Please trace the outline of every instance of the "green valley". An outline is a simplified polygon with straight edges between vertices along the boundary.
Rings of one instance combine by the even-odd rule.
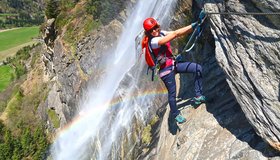
[[[39,27],[37,26],[33,27],[29,27],[17,28],[15,29],[2,32],[0,32],[0,61],[2,61],[6,59],[8,57],[15,55],[16,52],[21,48],[27,45],[31,45],[35,43],[36,42],[32,39],[35,38],[37,38],[39,34]]]

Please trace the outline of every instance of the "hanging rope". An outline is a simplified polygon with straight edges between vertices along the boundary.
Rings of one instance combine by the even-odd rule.
[[[198,39],[201,35],[204,29],[205,28],[201,26],[204,22],[206,20],[207,16],[206,15],[194,30],[189,40],[185,46],[183,50],[184,52],[188,52],[192,50],[196,43]],[[192,44],[190,47],[191,42]]]
[[[261,16],[265,15],[269,15],[274,16],[280,15],[280,12],[205,12],[206,15],[216,15],[214,14],[225,15],[263,15]],[[196,43],[198,38],[200,37],[202,32],[203,32],[204,29],[202,28],[198,34],[196,33],[198,28],[199,27],[196,27],[187,44],[184,48],[183,50],[186,52],[190,52],[188,51],[192,50]],[[202,22],[203,23],[207,16],[205,16],[205,17]],[[192,42],[192,45],[189,47],[189,46]],[[187,48],[188,46],[189,48]]]
[[[208,12],[206,11],[205,13],[206,15],[203,20],[201,24],[204,22],[207,17],[207,16],[219,14],[217,15],[260,15],[262,16],[267,15],[272,16],[276,16],[280,15],[280,12]],[[196,43],[198,39],[201,35],[204,29],[205,28],[200,28],[200,30],[197,34],[197,31],[200,26],[199,24],[194,30],[189,40],[185,46],[183,50],[184,53],[186,53],[192,50],[196,44]],[[181,54],[183,53],[181,53],[176,56],[176,59],[181,59]]]
[[[206,12],[207,15],[212,15],[216,14],[225,15],[269,15],[273,16],[276,15],[274,16],[280,15],[280,12]]]

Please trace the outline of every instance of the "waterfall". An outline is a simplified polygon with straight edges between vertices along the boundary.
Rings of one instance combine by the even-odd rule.
[[[81,112],[77,116],[73,118],[73,122],[68,126],[66,130],[61,132],[52,146],[52,155],[54,159],[59,160],[108,159],[109,154],[114,160],[114,154],[111,149],[117,150],[119,147],[117,143],[124,129],[128,129],[134,116],[144,119],[150,105],[146,100],[149,97],[143,93],[144,91],[139,85],[141,76],[147,76],[142,73],[144,68],[143,55],[141,63],[138,61],[135,49],[135,37],[142,29],[143,20],[148,17],[155,17],[164,29],[169,26],[174,7],[176,4],[176,0],[138,0],[134,7],[131,11],[129,16],[124,25],[123,31],[117,43],[117,47],[109,58],[107,57],[103,74],[102,79],[98,85],[94,86],[89,86],[88,90],[79,106]]]

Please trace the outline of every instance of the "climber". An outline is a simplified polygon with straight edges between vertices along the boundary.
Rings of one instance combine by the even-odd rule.
[[[171,114],[175,119],[178,123],[182,123],[186,121],[186,120],[180,113],[177,107],[176,100],[176,90],[175,73],[194,73],[195,77],[195,95],[196,95],[193,99],[197,105],[205,102],[205,97],[202,93],[202,67],[198,64],[191,62],[176,62],[173,57],[170,45],[170,41],[180,36],[190,34],[197,26],[200,21],[205,17],[205,13],[202,11],[199,16],[198,22],[193,23],[190,25],[181,28],[174,31],[162,31],[158,22],[153,18],[148,18],[144,20],[143,25],[145,31],[145,35],[142,41],[142,48],[145,53],[145,58],[148,65],[150,69],[155,70],[158,64],[159,66],[159,76],[164,83],[168,91],[168,102],[171,110]]]

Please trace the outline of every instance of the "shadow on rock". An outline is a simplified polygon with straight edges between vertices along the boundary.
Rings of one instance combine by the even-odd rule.
[[[179,110],[181,110],[191,107],[196,109],[197,108],[202,104],[195,104],[195,102],[191,99],[190,98],[185,101],[182,100],[184,99],[177,100],[177,106]],[[176,135],[178,131],[180,132],[181,130],[178,125],[175,119],[172,115],[173,114],[169,113],[168,122],[168,128],[169,132],[173,135]],[[183,103],[180,103],[181,102]]]
[[[230,95],[226,95],[229,97],[218,97],[215,101],[206,103],[206,107],[207,111],[213,114],[220,126],[228,130],[229,131],[239,140],[247,143],[251,148],[260,152],[266,157],[272,157],[279,156],[279,152],[275,150],[268,144],[262,140],[262,138],[257,135],[253,128],[249,123],[246,118],[245,115],[241,109],[241,108],[232,95],[232,99],[230,101]],[[248,148],[247,147],[246,152],[250,152],[250,148]],[[228,99],[228,101],[224,101],[224,99]]]
[[[238,96],[236,97],[233,95],[232,90],[229,86],[227,82],[227,77],[224,71],[218,63],[216,58],[215,51],[215,44],[210,43],[216,41],[212,38],[205,42],[205,52],[204,50],[200,52],[201,60],[199,63],[202,65],[203,71],[203,88],[204,94],[208,100],[205,104],[207,111],[212,114],[220,126],[228,131],[235,137],[242,142],[246,142],[241,146],[245,149],[239,150],[233,146],[232,151],[236,150],[237,159],[244,157],[244,154],[248,154],[253,150],[259,151],[263,156],[268,157],[274,157],[279,155],[279,153],[271,147],[263,140],[258,136],[253,128],[249,123],[236,99]],[[180,80],[180,88],[182,93],[181,97],[192,97],[193,85],[193,79],[182,77],[185,75],[181,75]],[[188,101],[181,105],[179,104],[177,105],[180,107],[187,105],[191,106],[192,102]],[[187,88],[190,92],[185,91]],[[279,98],[280,96],[280,90],[279,91]],[[223,45],[219,46],[223,48]],[[224,50],[228,50],[225,47]]]
[[[280,83],[279,81],[278,89],[279,91],[278,96],[278,100],[280,103]]]

